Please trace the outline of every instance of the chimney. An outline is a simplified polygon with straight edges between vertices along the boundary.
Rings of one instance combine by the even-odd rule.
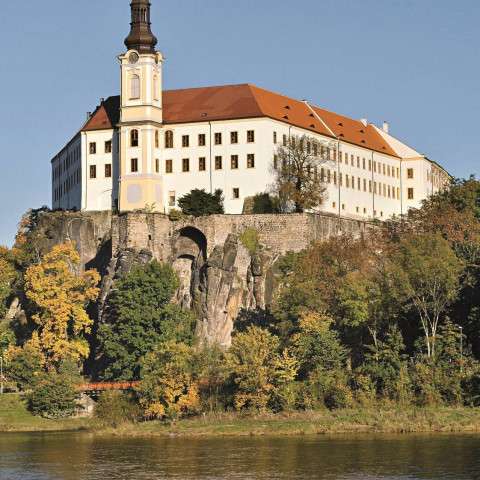
[[[383,124],[382,129],[385,133],[389,134],[390,126],[388,122],[384,121]]]
[[[92,116],[92,112],[87,112],[86,117],[87,115],[87,121],[90,120],[91,116]]]
[[[100,105],[101,105],[105,102],[105,98],[103,97],[101,97],[100,100]]]
[[[365,127],[368,126],[368,120],[366,118],[362,118],[361,120],[360,118],[360,121]]]

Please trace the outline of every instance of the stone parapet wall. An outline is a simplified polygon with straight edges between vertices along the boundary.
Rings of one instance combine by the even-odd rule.
[[[254,228],[258,233],[260,241],[267,249],[280,254],[290,251],[299,251],[305,248],[314,241],[320,241],[342,232],[357,236],[361,235],[373,225],[367,222],[324,214],[296,214],[280,215],[276,214],[256,215],[213,215],[208,217],[188,218],[173,222],[166,216],[162,214],[127,213],[114,218],[112,226],[113,251],[124,248],[138,250],[146,249],[152,252],[156,258],[162,261],[166,261],[173,256],[172,245],[175,238],[184,228],[191,227],[196,228],[204,234],[207,240],[207,255],[211,254],[215,246],[224,244],[229,234],[241,235],[247,228]]]

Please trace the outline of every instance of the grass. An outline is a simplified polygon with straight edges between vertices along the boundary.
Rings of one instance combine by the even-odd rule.
[[[380,405],[375,408],[361,407],[347,410],[285,413],[275,415],[271,414],[246,416],[232,413],[214,414],[182,420],[171,425],[160,422],[149,422],[134,424],[124,424],[114,429],[102,427],[95,420],[81,419],[49,420],[33,416],[27,409],[25,402],[20,395],[0,395],[0,432],[23,432],[76,431],[83,430],[98,434],[111,434],[123,436],[175,436],[196,437],[235,436],[337,434],[372,433],[459,433],[480,432],[480,409],[443,407],[430,408],[400,407],[393,405]]]
[[[76,419],[50,420],[35,416],[30,413],[27,408],[26,402],[20,395],[14,394],[4,394],[0,396],[0,432],[36,432],[80,430],[88,428],[90,423],[89,419]]]
[[[368,433],[441,433],[480,432],[480,410],[465,408],[390,408],[381,408],[341,410],[337,411],[299,412],[288,414],[245,416],[234,414],[219,414],[182,420],[173,425],[167,425],[161,422],[151,422],[132,425],[124,425],[114,430],[109,430],[105,432],[128,436],[141,436],[145,435],[162,436],[183,436],[187,437],[220,436],[303,435]]]

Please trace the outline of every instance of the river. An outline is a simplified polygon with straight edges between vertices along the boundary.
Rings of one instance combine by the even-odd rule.
[[[178,438],[109,438],[78,434],[0,434],[0,480],[131,480],[194,479],[198,480],[251,479],[340,479],[345,480],[396,479],[480,479],[480,437],[475,435],[423,435],[405,436],[377,435],[373,436],[299,437],[270,438],[264,437],[192,439]]]

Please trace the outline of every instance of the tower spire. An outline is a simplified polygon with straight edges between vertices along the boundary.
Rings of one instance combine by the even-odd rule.
[[[125,40],[125,44],[128,49],[134,49],[141,53],[155,53],[155,47],[157,43],[157,39],[151,31],[150,12],[151,4],[149,0],[131,0],[131,32]]]

